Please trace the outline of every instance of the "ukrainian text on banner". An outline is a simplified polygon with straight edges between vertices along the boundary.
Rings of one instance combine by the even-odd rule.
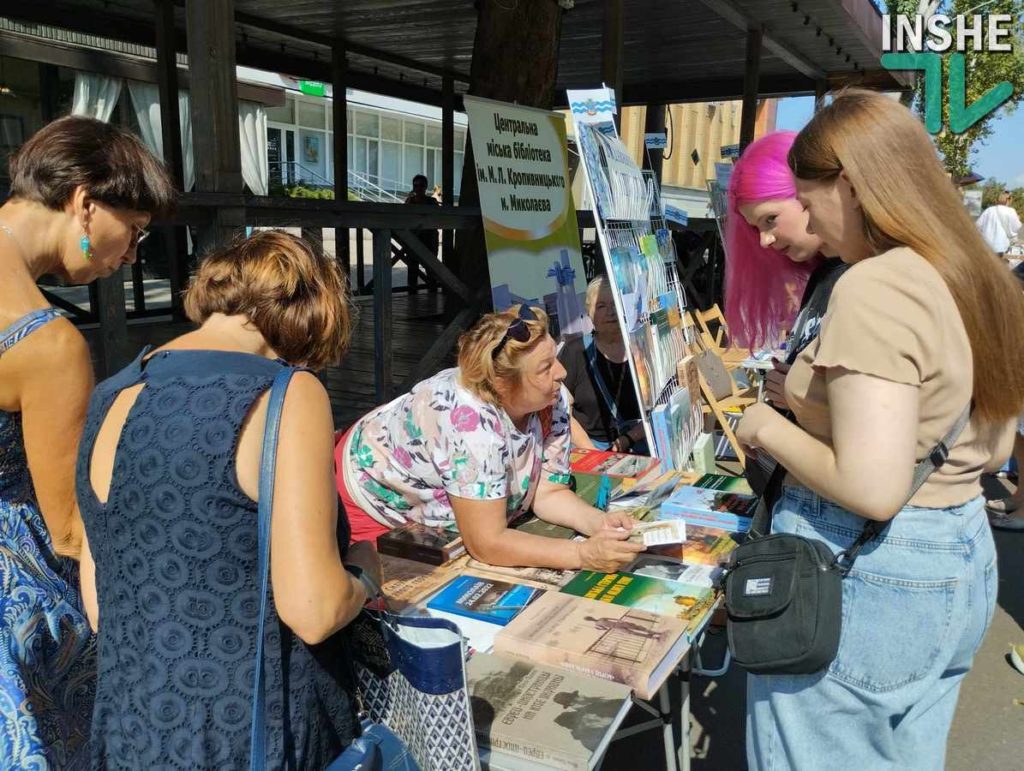
[[[546,111],[467,96],[464,100],[470,130],[495,310],[503,310],[520,302],[543,307],[557,320],[561,336],[584,333],[584,299],[586,284],[568,170],[564,116]]]

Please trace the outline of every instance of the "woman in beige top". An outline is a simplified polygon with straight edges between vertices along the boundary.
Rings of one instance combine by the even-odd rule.
[[[1019,288],[974,228],[919,121],[899,103],[879,94],[852,89],[836,97],[799,135],[789,156],[800,200],[809,213],[809,228],[851,267],[837,282],[818,338],[801,353],[787,376],[784,390],[798,423],[791,423],[766,405],[753,405],[744,415],[737,436],[753,452],[763,447],[791,471],[787,486],[774,511],[773,530],[824,540],[836,553],[851,546],[869,519],[886,523],[879,536],[867,544],[843,584],[843,626],[838,655],[826,671],[811,675],[748,677],[748,760],[751,768],[941,769],[959,687],[990,622],[996,595],[995,552],[980,493],[980,474],[998,468],[1009,454],[1015,419],[1024,404],[1024,305]],[[950,450],[948,461],[928,479],[906,506],[914,467],[944,437],[973,399],[971,420]]]

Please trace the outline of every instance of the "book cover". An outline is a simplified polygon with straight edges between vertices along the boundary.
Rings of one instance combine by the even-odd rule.
[[[544,590],[561,588],[575,575],[575,571],[569,570],[561,570],[546,568],[493,566],[468,557],[465,566],[465,574],[480,577],[504,580]]]
[[[442,528],[434,528],[415,523],[407,523],[379,536],[377,540],[377,549],[379,553],[435,565],[441,565],[465,553],[465,547],[459,534]]]
[[[684,485],[676,490],[661,506],[659,517],[665,519],[683,519],[692,524],[701,524],[720,527],[743,533],[749,529],[758,500],[756,496],[691,485]]]
[[[743,540],[743,536],[724,529],[687,523],[687,541],[681,544],[673,544],[651,547],[645,553],[654,556],[661,556],[692,565],[718,566],[727,562],[732,552]]]
[[[399,612],[416,605],[449,582],[467,566],[469,558],[465,555],[438,567],[420,562],[384,554],[379,554],[383,576],[382,591],[392,609]]]
[[[538,764],[568,771],[588,771],[601,759],[616,730],[632,705],[629,688],[621,684],[580,675],[535,663],[492,654],[476,653],[467,664],[467,683],[479,747],[508,754]]]
[[[593,449],[573,448],[570,455],[570,468],[573,473],[600,475],[612,477],[625,478],[641,477],[660,465],[658,459],[647,456],[618,453]]]
[[[642,554],[629,568],[628,572],[639,575],[707,588],[712,588],[723,572],[721,567],[713,565],[695,564],[687,564],[671,559],[664,559],[646,554]]]
[[[675,470],[673,446],[669,422],[669,404],[662,404],[655,407],[650,413],[650,417],[655,443],[658,458],[663,459],[667,467],[671,470]]]
[[[688,650],[685,622],[671,617],[558,592],[546,592],[497,633],[494,642],[494,652],[514,658],[556,667],[628,685],[641,699],[651,699]]]
[[[711,589],[705,587],[629,573],[617,573],[609,574],[592,571],[581,571],[560,591],[567,594],[667,616],[680,620],[689,627],[700,620],[713,601]]]
[[[719,490],[738,493],[746,495],[753,495],[753,491],[748,482],[744,477],[713,473],[709,473],[701,476],[694,482],[692,486],[715,490]]]
[[[573,538],[576,534],[573,529],[547,522],[535,516],[531,516],[521,521],[518,521],[512,525],[516,529],[525,532],[546,537],[569,539]]]
[[[688,354],[677,364],[677,376],[680,386],[686,388],[690,395],[691,404],[698,404],[701,394],[699,380],[699,372],[696,359],[692,354]]]
[[[453,580],[426,604],[429,609],[462,616],[500,625],[508,624],[541,590],[501,580],[462,575]]]

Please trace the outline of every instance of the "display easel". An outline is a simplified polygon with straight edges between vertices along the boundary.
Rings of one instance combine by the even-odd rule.
[[[653,451],[656,445],[652,423],[652,411],[668,403],[679,389],[677,365],[693,342],[681,321],[686,305],[685,293],[678,277],[675,247],[667,227],[658,181],[652,172],[642,172],[622,144],[614,122],[615,96],[609,88],[568,92],[586,184],[592,200],[596,230],[619,319],[648,446]],[[690,411],[679,432],[673,435],[672,456],[687,459],[701,429],[702,413],[698,394],[691,394]]]

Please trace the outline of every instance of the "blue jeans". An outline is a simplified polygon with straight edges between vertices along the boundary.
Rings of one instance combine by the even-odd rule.
[[[843,584],[842,629],[838,656],[825,671],[812,675],[747,675],[747,762],[752,771],[776,771],[782,769],[930,770],[943,768],[948,734],[960,687],[993,617],[997,587],[996,556],[981,497],[961,506],[944,509],[904,508],[877,539],[864,548]],[[849,547],[862,529],[865,520],[801,487],[786,487],[774,510],[773,532],[794,533],[826,542],[835,552]]]

